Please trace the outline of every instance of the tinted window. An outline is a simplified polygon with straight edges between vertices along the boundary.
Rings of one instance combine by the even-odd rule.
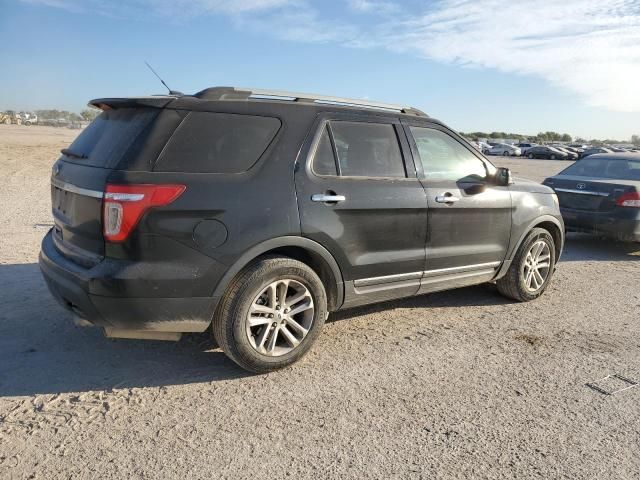
[[[405,171],[399,143],[393,125],[383,124],[335,121],[330,123],[338,155],[341,176],[388,177],[405,177]]]
[[[560,173],[560,174],[590,177],[634,180],[640,180],[640,159],[636,160],[618,159],[614,160],[605,158],[587,158],[578,161]]]
[[[167,145],[164,152],[156,164],[154,171],[177,171],[199,173],[241,173],[251,168],[261,156],[275,136],[281,124],[277,118],[204,112],[191,112],[177,129]]]
[[[446,133],[434,129],[419,127],[409,127],[415,140],[425,174],[428,179],[434,179],[461,180],[467,178],[485,178],[487,173],[483,162],[474,155],[460,143]]]
[[[316,174],[321,175],[337,175],[337,172],[334,153],[326,126],[317,146],[313,162],[313,169]]]
[[[145,108],[123,108],[119,109],[108,110],[102,113],[88,126],[84,130],[68,148],[73,155],[67,156],[66,160],[87,165],[109,168],[114,168],[124,156],[127,151],[144,129],[152,123],[160,111],[159,109]],[[88,158],[78,158],[78,156],[85,156]]]

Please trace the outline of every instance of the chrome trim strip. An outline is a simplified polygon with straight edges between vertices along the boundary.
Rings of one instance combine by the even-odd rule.
[[[422,277],[423,273],[421,270],[417,272],[412,272],[408,273],[366,278],[357,280],[354,281],[354,286],[359,287],[379,284],[386,283],[404,281],[414,279],[418,279]]]
[[[405,281],[420,278],[433,277],[441,275],[445,275],[492,268],[500,266],[501,262],[493,262],[440,269],[391,275],[354,280],[354,287],[360,287],[380,284]]]
[[[145,195],[144,194],[132,193],[108,192],[104,193],[104,198],[110,200],[121,201],[125,202],[130,201],[139,201],[143,199]]]
[[[367,107],[385,110],[403,112],[409,110],[418,112],[418,110],[407,105],[393,104],[374,101],[369,100],[330,96],[307,93],[251,88],[233,87],[237,91],[249,91],[252,97],[262,97],[273,98],[292,99],[293,101],[310,100],[320,103]]]
[[[104,195],[104,192],[87,189],[79,187],[70,183],[60,181],[56,179],[52,178],[51,180],[51,184],[56,187],[60,189],[68,192],[86,196],[94,198],[102,199]]]
[[[555,188],[555,190],[560,192],[569,193],[581,194],[598,196],[607,197],[611,194],[604,192],[591,191],[583,190],[568,189],[562,188]]]
[[[451,274],[464,272],[469,271],[480,270],[488,268],[495,268],[499,266],[502,262],[496,261],[497,262],[492,262],[480,264],[468,265],[457,267],[446,268],[440,269],[430,270],[423,272],[423,277],[428,277]]]

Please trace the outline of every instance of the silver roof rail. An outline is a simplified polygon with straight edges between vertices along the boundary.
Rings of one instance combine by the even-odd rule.
[[[210,100],[236,100],[253,98],[256,99],[266,99],[283,100],[305,103],[316,103],[343,106],[353,106],[390,111],[394,111],[421,116],[429,116],[418,109],[408,106],[373,101],[362,99],[357,99],[296,92],[251,88],[229,87],[211,87],[193,95],[198,98]]]

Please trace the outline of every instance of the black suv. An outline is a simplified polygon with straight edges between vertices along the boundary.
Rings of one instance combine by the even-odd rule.
[[[507,169],[495,167],[468,142],[440,122],[415,109],[367,101],[280,92],[215,87],[190,95],[98,99],[90,102],[104,111],[62,154],[53,167],[51,186],[54,227],[43,240],[39,265],[52,293],[63,306],[115,337],[178,340],[182,332],[203,332],[211,326],[216,340],[229,357],[249,371],[263,372],[289,365],[310,349],[330,312],[349,307],[492,281],[505,296],[525,302],[539,297],[548,285],[563,247],[564,229],[556,196],[550,188],[524,180],[513,181]]]

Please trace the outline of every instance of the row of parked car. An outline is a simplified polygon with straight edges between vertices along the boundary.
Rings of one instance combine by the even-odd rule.
[[[613,153],[638,152],[638,149],[613,147],[612,146],[604,147],[576,144],[568,145],[540,145],[532,143],[523,143],[515,144],[475,142],[474,145],[485,154],[490,155],[513,156],[521,156],[533,159],[568,160],[576,160],[593,154],[604,153]]]

